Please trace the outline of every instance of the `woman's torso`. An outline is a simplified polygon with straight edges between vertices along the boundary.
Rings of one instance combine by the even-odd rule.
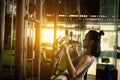
[[[91,58],[91,61],[90,61],[88,66],[75,78],[71,80],[84,80],[84,77],[89,68],[92,64],[94,60],[94,57],[90,55],[86,55],[90,57],[88,58]],[[74,60],[73,63],[74,66],[78,64],[82,57],[87,56],[83,54],[84,55],[82,55]]]

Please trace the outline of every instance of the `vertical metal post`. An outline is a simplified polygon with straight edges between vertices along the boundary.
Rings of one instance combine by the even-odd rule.
[[[53,44],[53,50],[52,59],[54,62],[54,53],[56,52],[55,47],[56,49],[56,32],[57,26],[56,28],[57,24],[57,16],[56,11],[57,13],[56,8],[57,10],[56,5],[57,5],[56,2],[58,1],[54,0],[54,6],[55,4],[54,13],[54,29],[53,27],[54,31]]]
[[[54,13],[54,39],[53,50],[52,59],[54,66],[53,64],[53,69],[52,74],[54,74],[54,71],[55,73],[57,66],[56,68],[56,63],[55,54],[57,51],[57,44],[56,40],[57,34],[57,26],[58,16],[58,12],[57,8],[58,10],[58,5],[57,0],[54,0],[54,6],[55,4]]]
[[[116,60],[115,61],[115,65],[117,69],[117,54],[118,41],[118,31],[119,19],[119,0],[115,0],[117,1],[114,1],[114,7],[115,11],[114,9],[114,16],[115,14],[116,18],[114,18],[114,25],[116,33],[116,41],[115,46],[116,44],[115,48],[115,52],[116,54],[114,54],[114,56]]]
[[[39,54],[38,56],[39,52],[39,49],[40,47],[38,43],[39,43],[39,23],[38,24],[36,21],[35,26],[35,33],[36,31],[35,35],[36,33],[35,38],[35,53],[34,66],[34,77],[36,77],[37,79],[38,75],[38,66]],[[39,22],[39,20],[40,14],[39,16],[40,12],[39,6],[40,4],[40,0],[37,0],[36,5],[36,16],[38,17],[36,17],[38,21]]]
[[[56,0],[55,0],[54,5],[55,3],[55,8],[54,12],[55,10],[54,19],[54,49],[53,47],[54,51],[55,54],[56,50],[56,41],[57,33],[56,35],[57,31],[57,27],[58,15],[58,9],[57,11],[58,7],[57,9],[58,5],[58,4]]]
[[[13,14],[14,6],[14,0],[12,0],[12,10],[11,17],[12,15],[11,20],[11,32],[10,45],[10,70],[9,79],[11,76],[13,71],[12,68],[13,63],[12,60],[13,56],[12,58],[13,51],[12,53],[13,41],[13,30],[14,24],[13,26],[14,18],[14,12]]]
[[[23,60],[24,58],[23,63],[23,68],[24,76],[26,76],[26,64],[27,60],[26,62],[27,56],[27,40],[28,42],[27,38],[27,34],[28,22],[29,21],[25,20],[25,26],[24,30],[25,28],[24,32],[25,30],[24,38],[25,36],[24,41],[24,49]]]
[[[42,24],[42,0],[36,0],[36,18],[37,20],[35,28],[36,26],[36,33],[35,46],[35,53],[34,66],[34,76],[37,76],[38,78],[38,80],[40,80],[41,74],[40,73],[41,69],[40,71],[41,67],[41,48],[42,50],[41,38]]]
[[[39,39],[39,47],[40,45],[39,52],[39,60],[38,73],[38,77],[39,79],[37,80],[40,80],[41,74],[40,75],[41,71],[41,54],[42,48],[41,37],[42,39],[41,35],[42,31],[41,33],[42,29],[42,0],[40,0],[40,24],[39,28],[40,26],[39,31],[40,36]]]
[[[3,75],[2,71],[3,69],[2,70],[3,64],[3,57],[4,43],[4,39],[5,25],[5,0],[0,0],[0,80],[2,80],[2,73]]]
[[[24,27],[24,13],[25,9],[24,11],[25,7],[24,8],[25,4],[25,0],[17,0],[17,17],[16,15],[17,19],[16,23],[17,21],[16,26],[16,46],[15,61],[15,80],[23,80],[23,41]]]

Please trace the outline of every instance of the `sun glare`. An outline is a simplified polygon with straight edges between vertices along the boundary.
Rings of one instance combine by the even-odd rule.
[[[42,42],[45,43],[53,43],[54,35],[54,30],[52,29],[43,29],[42,32]]]
[[[53,43],[54,39],[54,29],[52,28],[45,28],[43,29],[42,30],[42,43]],[[65,31],[63,30],[59,30],[58,28],[56,35],[57,33],[56,38],[58,39],[59,38],[63,38],[61,37],[65,36]]]

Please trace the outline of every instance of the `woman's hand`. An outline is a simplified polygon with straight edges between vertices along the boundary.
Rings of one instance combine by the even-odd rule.
[[[78,50],[78,44],[76,43],[73,44],[73,49],[76,50]]]
[[[69,44],[67,43],[65,43],[63,47],[64,47],[65,54],[69,54]]]
[[[80,54],[78,50],[78,45],[79,44],[75,43],[74,42],[73,47],[76,57],[80,56]]]

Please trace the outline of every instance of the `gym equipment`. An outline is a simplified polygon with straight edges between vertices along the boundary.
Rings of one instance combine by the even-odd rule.
[[[101,64],[97,64],[96,78],[96,80],[119,80],[117,78],[118,76],[118,74],[117,76],[118,72],[114,65]]]

